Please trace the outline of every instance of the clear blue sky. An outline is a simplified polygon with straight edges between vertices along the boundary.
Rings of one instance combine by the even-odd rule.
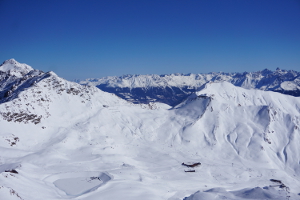
[[[228,72],[234,72],[255,71],[267,68],[273,70],[277,68],[286,69],[300,70],[300,0],[0,0],[0,38],[1,43],[0,54],[0,62],[12,58],[22,63],[26,63],[35,68],[45,71],[54,71],[60,76],[67,79],[97,77],[131,74],[203,73],[223,71]]]

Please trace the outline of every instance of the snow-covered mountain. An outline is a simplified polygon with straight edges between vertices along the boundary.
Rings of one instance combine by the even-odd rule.
[[[33,70],[33,68],[26,64],[22,64],[17,62],[17,61],[13,59],[9,59],[9,60],[4,61],[1,66],[1,72],[5,72],[9,74],[7,75],[18,77],[22,77],[29,72]]]
[[[300,96],[300,73],[292,70],[282,70],[278,69],[275,71],[266,70],[255,72],[233,73],[225,73],[193,74],[148,75],[129,75],[118,77],[107,77],[95,79],[77,80],[78,83],[86,85],[93,85],[104,91],[116,94],[118,96],[134,103],[142,103],[157,102],[166,103],[172,106],[177,104],[196,91],[204,84],[210,82],[221,82],[226,81],[243,88],[248,89],[258,89],[268,91],[273,91],[294,96]]]
[[[300,187],[300,98],[274,92],[241,88],[227,82],[207,83],[180,103],[173,107],[161,103],[133,104],[122,99],[113,94],[104,92],[93,86],[82,85],[62,79],[53,72],[46,73],[36,70],[30,70],[20,78],[1,69],[5,63],[0,67],[1,77],[0,129],[0,199],[10,200],[73,199],[97,200],[102,199],[188,200],[229,199],[233,200],[254,199],[299,199]]]
[[[93,104],[110,105],[116,101],[104,98],[101,96],[114,96],[114,95],[103,92],[94,87],[78,85],[80,84],[67,81],[59,77],[53,72],[49,72],[45,73],[39,70],[34,70],[29,66],[25,64],[21,64],[12,59],[4,62],[0,67],[0,108],[1,106],[0,113],[7,121],[30,122],[37,124],[43,119],[46,119],[51,116],[52,110],[58,109],[61,112],[68,113],[69,110],[80,108],[79,104],[83,104],[88,107],[92,107]],[[83,110],[78,110],[77,115],[81,114]],[[122,99],[117,98],[118,103],[120,103]],[[61,105],[65,105],[61,109]],[[123,103],[127,103],[124,100]],[[101,98],[98,97],[100,94]]]

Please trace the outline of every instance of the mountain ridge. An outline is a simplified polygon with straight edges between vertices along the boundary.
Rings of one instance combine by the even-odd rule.
[[[131,75],[107,77],[96,79],[77,80],[76,82],[85,85],[93,85],[104,91],[116,94],[117,96],[134,103],[141,103],[158,102],[165,103],[171,106],[174,106],[186,98],[191,94],[195,92],[205,84],[211,82],[218,82],[227,81],[237,86],[249,89],[257,89],[277,92],[294,96],[300,96],[300,72],[292,70],[282,70],[278,68],[274,71],[266,69],[256,72],[232,73],[223,73],[225,72],[202,74],[180,74],[158,75],[153,74],[151,75]]]
[[[300,177],[300,156],[299,152],[300,134],[300,98],[273,92],[254,89],[245,89],[224,81],[206,83],[174,107],[155,102],[147,104],[134,104],[90,85],[82,85],[62,79],[53,72],[45,72],[34,70],[20,77],[2,71],[1,82],[5,87],[0,90],[1,94],[11,91],[6,97],[2,96],[0,103],[0,197],[7,200],[20,199],[26,200],[55,199],[83,199],[88,200],[109,199],[182,200],[225,199],[240,200],[287,199],[294,200],[299,199]],[[193,168],[189,167],[196,163],[199,164]]]

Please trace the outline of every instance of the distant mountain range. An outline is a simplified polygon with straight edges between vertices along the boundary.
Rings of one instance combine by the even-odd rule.
[[[221,82],[225,81],[233,84],[233,85],[247,89],[257,89],[267,91],[272,91],[295,96],[300,96],[300,72],[289,70],[284,70],[278,69],[273,71],[266,69],[258,72],[230,73],[225,73],[221,72],[217,73],[199,74],[180,74],[158,75],[128,75],[117,77],[92,78],[84,80],[77,80],[76,82],[85,85],[93,85],[104,91],[116,94],[118,96],[128,101],[135,103],[141,103],[158,102],[165,103],[171,106],[175,106],[176,105],[203,86],[205,84],[211,82]]]

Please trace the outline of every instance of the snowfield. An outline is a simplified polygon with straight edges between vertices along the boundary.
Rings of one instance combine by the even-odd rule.
[[[210,200],[229,199],[233,200],[252,199],[286,199],[295,200],[300,198],[300,98],[269,91],[256,90],[237,87],[228,82],[208,83],[182,102],[173,107],[161,103],[133,104],[122,99],[113,94],[104,92],[93,86],[85,86],[64,80],[52,72],[45,73],[40,71],[18,68],[19,72],[11,75],[8,68],[13,68],[12,60],[5,62],[0,68],[1,75],[0,134],[0,199],[11,200],[56,200],[60,199],[95,200],[103,199],[158,200]]]

